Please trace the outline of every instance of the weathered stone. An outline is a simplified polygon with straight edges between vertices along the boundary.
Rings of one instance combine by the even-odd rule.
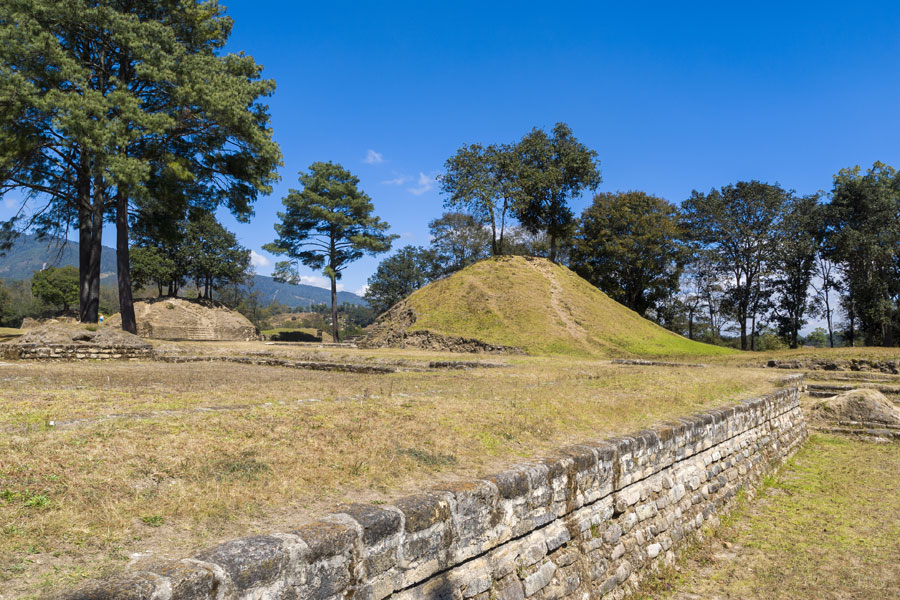
[[[400,532],[401,518],[399,513],[370,505],[358,504],[353,504],[343,508],[341,512],[348,515],[363,527],[363,542],[367,545],[372,545]]]
[[[524,593],[526,597],[529,597],[549,584],[557,568],[553,562],[547,561],[536,571],[524,579]]]
[[[449,520],[450,514],[450,504],[443,495],[433,494],[419,494],[401,499],[393,504],[405,514],[405,531],[409,533],[420,531],[441,522]]]
[[[146,600],[160,596],[163,583],[162,577],[156,574],[144,572],[132,572],[96,582],[92,582],[72,592],[62,594],[58,600]]]
[[[242,591],[260,585],[273,583],[278,580],[286,566],[289,557],[281,539],[270,536],[256,536],[230,541],[200,553],[195,557],[199,560],[219,565],[225,570],[236,589]]]
[[[315,562],[324,557],[328,557],[349,552],[352,545],[357,536],[353,528],[339,523],[321,521],[317,521],[302,527],[294,532],[307,544],[309,551],[307,560],[311,563]]]
[[[523,496],[529,492],[529,480],[528,473],[523,469],[515,469],[499,473],[488,478],[496,485],[501,498],[508,499],[518,498]]]

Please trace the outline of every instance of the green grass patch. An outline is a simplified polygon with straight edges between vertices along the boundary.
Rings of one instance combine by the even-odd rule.
[[[677,569],[666,569],[644,587],[642,598],[683,598],[686,591],[699,597],[743,598],[748,600],[810,598],[896,598],[900,585],[897,557],[900,553],[900,445],[863,442],[835,436],[814,435],[778,475],[764,479],[758,499],[739,504],[707,543],[694,546],[683,555]]]

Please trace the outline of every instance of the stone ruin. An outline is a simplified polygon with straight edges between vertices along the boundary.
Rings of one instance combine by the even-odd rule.
[[[194,341],[254,341],[259,339],[259,332],[251,322],[241,314],[213,301],[163,297],[135,302],[135,313],[137,324],[137,332],[140,337],[152,339]],[[104,327],[121,328],[121,315],[115,314],[108,319]]]
[[[55,322],[43,324],[28,330],[18,338],[0,345],[0,356],[7,359],[105,359],[146,358],[152,356],[152,346],[137,336],[115,328],[77,323],[66,323]]]

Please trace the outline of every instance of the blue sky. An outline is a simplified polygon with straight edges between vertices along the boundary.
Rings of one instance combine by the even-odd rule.
[[[600,154],[604,191],[640,189],[679,203],[694,189],[707,190],[746,178],[778,183],[804,194],[830,188],[831,178],[840,168],[880,160],[900,167],[900,3],[555,2],[302,2],[222,0],[236,24],[227,50],[250,53],[278,83],[276,94],[269,100],[276,137],[286,162],[272,196],[258,200],[255,220],[246,225],[223,219],[259,257],[259,273],[272,270],[260,246],[274,239],[273,227],[282,196],[297,183],[297,173],[318,160],[339,162],[361,178],[361,186],[373,199],[377,212],[402,238],[395,244],[428,244],[427,222],[442,213],[442,199],[433,181],[445,161],[463,142],[514,142],[534,126],[550,128],[556,121],[567,121],[578,138]],[[361,289],[381,258],[364,258],[346,269],[342,284],[349,292]],[[307,270],[308,281],[324,285],[322,275]],[[588,194],[573,204],[577,213],[591,200]]]

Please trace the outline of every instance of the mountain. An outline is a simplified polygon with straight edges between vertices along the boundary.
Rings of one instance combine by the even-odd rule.
[[[30,279],[34,272],[48,266],[77,266],[79,246],[77,242],[69,241],[63,246],[59,240],[39,240],[35,235],[23,235],[17,239],[13,247],[4,255],[0,257],[0,278],[4,279],[19,280]],[[252,290],[261,293],[260,300],[264,306],[275,300],[284,305],[292,307],[323,303],[330,304],[330,290],[308,285],[294,285],[276,282],[271,276],[255,275],[252,284]],[[101,281],[103,285],[115,286],[116,265],[114,248],[103,246],[101,257]],[[338,292],[338,302],[363,305],[366,301],[358,295],[348,292]]]
[[[4,255],[0,257],[0,278],[16,280],[30,279],[34,272],[50,266],[77,266],[79,246],[77,242],[69,241],[62,245],[62,240],[39,240],[35,235],[22,235],[16,241],[14,246]],[[111,285],[115,285],[114,280],[116,273],[115,249],[104,246],[101,255],[101,278],[109,281]]]
[[[252,290],[262,293],[263,304],[267,304],[274,300],[291,307],[300,306],[307,306],[311,304],[330,304],[331,298],[329,289],[322,288],[303,284],[295,285],[277,282],[271,276],[254,275]],[[341,291],[337,293],[337,304],[347,303],[352,304],[363,305],[367,302],[361,297],[351,292]]]
[[[545,259],[507,256],[487,259],[419,289],[378,319],[365,343],[375,346],[392,346],[453,349],[511,347],[532,354],[560,354],[601,357],[651,357],[726,354],[732,350],[689,340],[665,329],[618,303],[570,270]]]

